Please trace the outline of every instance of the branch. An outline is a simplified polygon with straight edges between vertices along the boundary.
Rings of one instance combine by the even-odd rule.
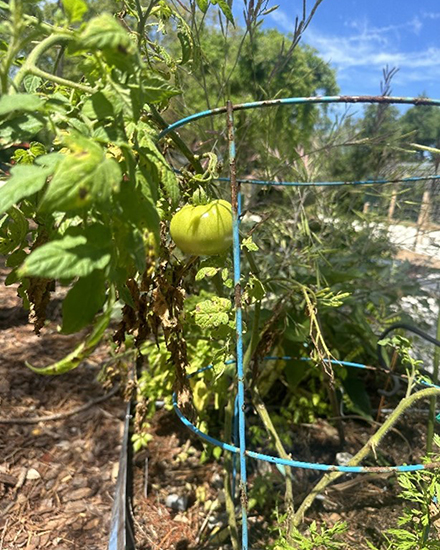
[[[111,391],[104,395],[88,402],[85,404],[66,412],[53,414],[46,416],[23,418],[0,418],[0,424],[17,424],[21,425],[30,424],[36,424],[40,422],[54,421],[66,418],[75,415],[88,409],[108,399],[116,394],[120,387],[118,383]]]
[[[403,399],[377,432],[372,436],[362,448],[348,463],[349,466],[355,466],[368,456],[370,452],[375,450],[383,438],[403,413],[417,401],[424,398],[440,395],[440,388],[428,388]],[[344,474],[344,472],[332,472],[324,475],[321,479],[303,501],[295,514],[293,520],[295,526],[298,526],[303,520],[305,514],[312,504],[316,496],[320,493],[331,483]],[[440,463],[435,463],[424,465],[426,469],[440,468]]]
[[[173,130],[168,134],[174,142],[181,152],[187,159],[191,164],[195,170],[199,174],[203,174],[204,172],[203,168],[199,160],[195,158],[194,154],[176,132]],[[153,117],[162,129],[166,129],[168,125],[161,115],[153,105],[149,105],[151,112]]]
[[[280,457],[288,460],[292,458],[286,451],[264,403],[259,393],[258,388],[255,387],[253,393],[253,400],[255,404],[255,408],[260,418],[266,429],[274,441],[276,449]],[[291,467],[285,466],[286,474],[285,502],[287,515],[286,521],[287,531],[290,535],[293,527],[294,510],[293,491]]]
[[[69,33],[68,31],[64,31],[63,33],[50,35],[38,44],[31,52],[15,77],[10,87],[10,93],[13,93],[18,90],[25,76],[33,70],[40,70],[35,66],[41,56],[49,49],[55,45],[64,42],[64,41],[73,39],[73,33]]]
[[[92,94],[97,90],[90,87],[55,75],[42,70],[35,66],[28,69],[28,73],[38,76],[42,78],[56,83],[62,86],[66,86],[68,87],[77,89],[86,93]]]

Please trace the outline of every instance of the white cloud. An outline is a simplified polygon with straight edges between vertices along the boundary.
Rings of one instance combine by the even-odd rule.
[[[400,47],[402,34],[410,34],[418,35],[423,27],[422,21],[418,16],[410,20],[400,24],[378,27],[371,26],[367,20],[351,20],[346,23],[347,34],[333,34],[322,32],[313,24],[306,30],[303,41],[316,48],[325,61],[338,69],[338,80],[346,82],[352,78],[356,78],[357,84],[362,86],[373,81],[377,82],[377,88],[384,67],[398,67],[399,71],[394,79],[395,85],[404,86],[410,84],[418,87],[417,94],[425,88],[427,81],[440,83],[440,48],[433,46],[419,50],[405,51]],[[277,10],[270,15],[278,27],[288,32],[293,32],[293,22],[283,11]],[[433,19],[440,18],[440,13],[422,13],[422,19]]]
[[[286,32],[294,32],[294,23],[291,17],[289,17],[283,10],[278,9],[268,15],[281,29],[282,29]]]
[[[423,12],[422,15],[424,18],[429,19],[440,19],[440,12]]]
[[[423,24],[417,16],[406,22],[398,24],[379,27],[370,26],[369,21],[365,19],[360,20],[358,19],[346,21],[345,25],[358,31],[364,40],[365,39],[376,40],[387,44],[392,34],[394,38],[399,37],[401,32],[411,32],[418,35],[423,28]]]

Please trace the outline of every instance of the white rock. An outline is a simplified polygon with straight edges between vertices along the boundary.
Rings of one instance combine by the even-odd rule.
[[[40,474],[36,469],[32,468],[28,470],[26,474],[26,479],[29,480],[34,480],[42,478]]]

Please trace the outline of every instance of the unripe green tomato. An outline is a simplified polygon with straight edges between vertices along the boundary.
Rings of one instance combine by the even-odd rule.
[[[171,220],[170,229],[171,236],[176,245],[182,252],[193,255],[216,255],[224,252],[232,245],[232,211],[231,204],[224,200],[215,200],[207,204],[195,206],[187,204],[178,211]]]

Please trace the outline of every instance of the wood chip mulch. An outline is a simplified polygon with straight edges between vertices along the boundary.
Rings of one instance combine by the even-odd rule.
[[[118,467],[124,405],[121,397],[115,395],[73,416],[30,424],[0,423],[0,550],[56,548],[62,550],[86,549],[97,550],[107,548],[113,496]],[[0,318],[0,418],[7,419],[38,417],[68,412],[106,394],[96,378],[105,357],[103,351],[98,349],[86,364],[71,372],[55,377],[46,377],[34,373],[25,366],[25,360],[36,366],[43,366],[63,357],[78,343],[80,337],[62,336],[56,330],[56,323],[49,324],[39,337],[34,334],[26,313],[22,309],[14,287],[4,287],[1,280]]]

